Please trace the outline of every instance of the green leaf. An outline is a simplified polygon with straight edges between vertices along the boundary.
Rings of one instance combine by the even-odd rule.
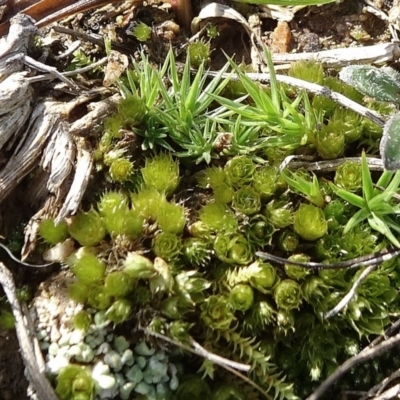
[[[380,145],[380,151],[384,167],[387,170],[392,171],[400,169],[400,112],[390,117],[386,123],[384,127],[383,134]]]
[[[373,218],[368,218],[368,222],[373,229],[381,233],[386,237],[387,237],[392,244],[399,248],[400,248],[400,244],[391,231],[389,227],[386,222],[373,213],[371,213],[372,217]]]
[[[360,209],[353,215],[347,223],[343,231],[343,234],[345,234],[370,216],[370,214],[369,210],[365,209]]]
[[[362,185],[364,197],[368,204],[369,200],[373,197],[374,188],[373,187],[373,183],[370,172],[368,164],[365,153],[364,151],[362,154],[361,169],[362,167]]]
[[[336,195],[337,195],[346,201],[355,206],[359,208],[366,208],[367,206],[366,200],[362,197],[355,194],[347,191],[338,187],[332,183],[329,184],[329,185]]]
[[[379,68],[368,65],[350,65],[342,69],[339,74],[340,79],[352,86],[366,96],[372,97],[376,100],[385,102],[400,103],[400,74],[390,67]]]

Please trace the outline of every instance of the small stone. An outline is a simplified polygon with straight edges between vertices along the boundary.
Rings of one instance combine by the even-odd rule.
[[[112,350],[108,352],[107,352],[104,357],[104,362],[108,365],[114,370],[118,372],[119,371],[121,370],[123,365],[121,357],[116,351],[112,351]]]
[[[118,387],[122,387],[126,382],[126,380],[123,374],[118,372],[114,374],[114,376],[116,380]]]
[[[136,362],[138,366],[142,369],[144,369],[146,366],[147,362],[146,358],[142,356],[138,356],[136,359]]]
[[[61,347],[67,345],[69,345],[71,336],[71,332],[66,332],[66,333],[62,335],[58,342],[59,346]]]
[[[120,396],[121,400],[128,400],[132,391],[134,388],[134,384],[131,382],[126,382],[120,389]]]
[[[126,339],[124,336],[118,336],[114,338],[114,346],[117,351],[121,354],[127,349],[129,348],[130,344]]]
[[[145,382],[141,382],[137,385],[136,385],[134,389],[135,391],[136,392],[140,394],[145,395],[149,394],[151,387],[147,384]]]
[[[46,363],[46,368],[49,372],[50,374],[54,375],[58,375],[58,374],[61,370],[69,365],[69,359],[65,357],[61,356],[57,356],[51,360]]]
[[[80,346],[78,345],[74,345],[69,348],[69,354],[71,357],[75,357],[80,354],[81,350]]]
[[[101,375],[96,380],[98,384],[101,389],[114,389],[116,385],[116,381],[113,375]]]
[[[59,351],[59,345],[56,343],[52,343],[49,345],[48,352],[50,355],[54,355],[55,356]]]
[[[136,353],[142,356],[151,356],[155,353],[155,349],[153,348],[149,348],[147,344],[143,341],[140,342],[140,343],[136,345],[135,349],[134,349]]]
[[[81,330],[74,330],[73,332],[72,330],[71,336],[69,342],[72,345],[82,343],[84,340],[85,333]]]
[[[177,390],[177,389],[179,385],[179,381],[177,377],[175,376],[173,376],[170,381],[169,384],[170,389],[173,391]]]
[[[50,333],[50,340],[52,343],[57,342],[61,338],[61,334],[57,326],[55,325],[53,326],[52,327]]]
[[[292,36],[290,28],[287,22],[283,21],[278,21],[277,27],[276,27],[271,35],[271,43],[270,48],[273,53],[286,53],[291,50]]]
[[[102,345],[101,343],[96,352],[96,355],[105,354],[109,352],[111,348],[110,344],[106,342],[102,343]]]
[[[111,371],[110,370],[109,366],[105,364],[101,361],[97,362],[99,363],[96,363],[92,371],[92,377],[97,380],[97,377],[107,374]]]
[[[134,362],[134,358],[133,353],[131,349],[126,349],[123,353],[121,357],[121,359],[122,363],[128,366],[132,366]]]
[[[106,338],[107,342],[112,342],[114,338],[114,334],[110,333],[112,334],[108,334]]]
[[[143,377],[143,373],[138,365],[134,365],[128,370],[126,374],[126,378],[135,385],[142,381]]]
[[[94,358],[94,354],[93,350],[88,344],[82,343],[80,345],[80,353],[76,355],[75,359],[79,362],[87,363],[91,362]]]
[[[37,332],[36,336],[39,341],[48,340],[49,338],[48,332],[44,329],[42,329]]]

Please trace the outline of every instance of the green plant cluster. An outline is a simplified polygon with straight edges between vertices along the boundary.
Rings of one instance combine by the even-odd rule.
[[[283,268],[260,259],[254,254],[260,250],[282,256],[290,261],[332,263],[371,254],[390,245],[399,246],[395,235],[400,231],[396,195],[400,181],[398,173],[371,174],[363,152],[361,164],[347,161],[333,172],[315,174],[306,170],[280,170],[280,164],[287,155],[313,155],[321,159],[335,159],[343,155],[361,155],[357,146],[370,145],[369,152],[377,151],[376,140],[382,132],[368,121],[324,98],[278,84],[269,59],[271,81],[269,88],[262,88],[230,63],[247,95],[238,97],[228,88],[230,82],[219,74],[208,82],[202,67],[191,77],[189,61],[179,72],[171,50],[165,63],[158,71],[145,58],[130,71],[122,88],[125,97],[115,115],[107,121],[97,152],[99,165],[106,165],[114,189],[104,193],[96,205],[67,221],[53,241],[42,225],[41,235],[49,244],[65,239],[65,232],[77,241],[78,250],[67,261],[77,280],[70,288],[70,294],[76,300],[104,313],[115,324],[132,321],[185,344],[193,337],[209,351],[251,366],[249,376],[264,392],[281,399],[302,398],[347,358],[357,353],[367,340],[382,333],[399,310],[398,287],[400,283],[398,260],[385,262],[365,279],[345,309],[329,321],[323,318],[348,292],[362,270],[350,269],[308,269],[287,263]],[[220,376],[225,384],[231,379],[209,360],[191,364],[191,373],[177,390],[177,398],[189,398],[194,393],[204,393],[203,398],[211,398],[213,391],[227,392],[226,398],[259,399],[261,395],[245,382],[238,382],[231,393],[212,382]],[[325,76],[321,66],[296,64],[289,74],[325,85],[359,102],[363,101],[362,95],[336,78]],[[143,156],[133,163],[128,148],[124,148],[126,130],[139,136]],[[111,170],[112,163],[122,159],[129,162],[128,174],[116,174]]]

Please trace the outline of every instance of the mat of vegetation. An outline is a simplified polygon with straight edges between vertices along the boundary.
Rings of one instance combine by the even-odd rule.
[[[2,227],[8,247],[22,246],[20,234],[26,225],[30,227],[29,250],[31,259],[57,260],[51,275],[33,279],[43,282],[31,300],[31,312],[46,359],[47,373],[60,399],[87,400],[101,398],[132,399],[197,399],[230,400],[320,398],[378,398],[379,392],[394,392],[400,360],[393,347],[398,343],[399,283],[399,204],[400,166],[399,131],[400,76],[393,67],[362,65],[330,68],[311,60],[293,62],[284,73],[274,69],[271,52],[255,29],[250,37],[249,51],[256,52],[262,74],[235,54],[225,58],[224,66],[210,74],[213,46],[224,28],[222,23],[204,25],[203,34],[182,50],[180,42],[170,46],[153,37],[161,32],[150,29],[144,17],[128,34],[137,42],[127,69],[100,96],[101,100],[119,93],[117,104],[91,134],[82,134],[76,142],[88,146],[93,167],[77,213],[58,218],[62,204],[51,205],[35,215],[36,231],[32,228],[32,215],[23,215],[23,225]],[[80,68],[96,61],[82,48],[67,63],[70,69]],[[79,84],[98,86],[105,70],[100,66],[75,81]],[[38,177],[41,166],[32,168],[22,187]],[[7,206],[18,193],[17,207],[25,201],[18,187],[7,199]],[[105,50],[95,49],[111,57],[112,41],[106,40]],[[63,293],[54,311],[48,304]],[[4,304],[2,313],[5,324],[10,313]],[[15,142],[1,153],[7,158]],[[37,42],[35,52],[43,45]]]

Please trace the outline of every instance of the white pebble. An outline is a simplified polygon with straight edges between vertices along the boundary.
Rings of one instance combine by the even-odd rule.
[[[101,361],[100,361],[96,363],[92,371],[92,377],[97,380],[97,377],[102,375],[107,374],[111,371],[110,370],[109,366],[105,364]]]
[[[128,400],[130,397],[130,395],[134,387],[134,384],[131,382],[126,382],[120,389],[120,396],[121,400]]]
[[[52,343],[57,342],[61,338],[61,334],[57,326],[55,325],[53,326],[52,326],[50,334],[50,340]]]
[[[91,362],[94,358],[94,353],[90,346],[84,343],[81,343],[80,346],[80,354],[77,354],[75,358],[78,362],[82,362],[87,363]]]
[[[55,356],[59,351],[59,347],[57,343],[51,343],[49,346],[48,351],[49,355],[51,355]]]
[[[61,370],[69,365],[69,359],[65,357],[59,356],[57,356],[51,360],[46,363],[46,370],[47,368],[51,375],[57,375]]]
[[[126,349],[123,353],[121,357],[121,359],[122,363],[128,366],[132,366],[134,362],[134,358],[133,353],[131,349]]]
[[[114,389],[116,386],[116,381],[113,375],[100,375],[96,380],[100,388],[103,389],[107,390],[108,389]]]
[[[62,335],[60,339],[59,339],[58,343],[60,347],[64,346],[69,345],[71,336],[71,332],[67,332],[63,334]]]
[[[101,344],[100,345],[96,351],[96,355],[105,354],[110,351],[111,347],[109,343],[105,342]]]
[[[121,358],[121,357],[116,351],[112,351],[107,352],[104,357],[104,362],[108,365],[114,370],[118,372],[119,371],[122,369],[123,364]]]
[[[72,330],[71,336],[69,342],[71,345],[76,344],[82,343],[84,340],[85,333],[81,330],[77,330],[77,329],[73,331]]]

